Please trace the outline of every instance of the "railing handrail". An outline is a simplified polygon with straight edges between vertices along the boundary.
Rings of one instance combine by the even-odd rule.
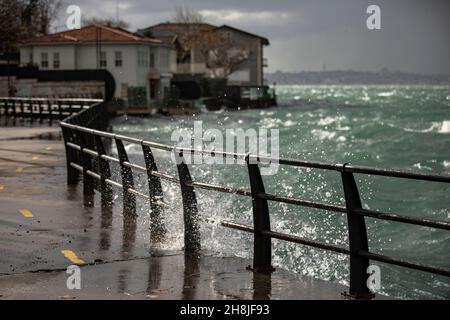
[[[441,220],[419,219],[391,212],[384,212],[375,210],[359,209],[354,211],[356,213],[365,216],[383,220],[388,220],[401,222],[416,225],[426,226],[446,230],[450,230],[450,222]],[[346,207],[344,206],[328,203],[324,203],[292,197],[283,196],[267,193],[260,193],[253,195],[257,198],[265,199],[273,201],[299,205],[309,207],[344,213],[346,212]],[[200,182],[191,182],[186,185],[204,189],[215,190],[221,192],[232,194],[237,194],[247,196],[252,196],[251,191],[239,188],[233,188]],[[67,143],[68,147],[87,153],[95,157],[99,157],[105,160],[120,163],[119,159],[105,155],[100,155],[94,150],[88,148],[84,148],[72,143]],[[146,168],[129,162],[124,162],[125,166],[145,172]],[[117,139],[122,139],[124,136],[112,134],[108,138]],[[165,174],[165,179],[174,181],[174,177]],[[161,177],[159,172],[151,172],[152,175]],[[148,141],[142,140],[142,146]],[[62,126],[66,126],[68,124],[63,123]],[[94,134],[96,132],[90,132]]]
[[[392,169],[388,169],[376,167],[353,165],[348,163],[340,164],[333,164],[316,161],[311,161],[283,158],[278,158],[255,155],[249,155],[259,163],[263,162],[279,163],[277,164],[301,167],[337,171],[343,171],[355,173],[401,178],[439,182],[450,182],[450,175],[423,173],[416,172],[408,170]],[[187,153],[227,157],[245,159],[249,154],[220,151],[213,151],[201,149],[179,147],[131,137],[97,130],[67,123],[63,121],[60,122],[61,126],[100,136],[105,138],[118,139],[131,143],[141,145],[146,145],[160,150],[171,151],[178,150]]]
[[[18,118],[24,119],[29,117],[32,122],[35,119],[39,119],[40,121],[47,120],[51,123],[55,120],[59,120],[64,119],[71,115],[79,113],[85,109],[89,109],[93,103],[101,103],[101,99],[68,98],[35,98],[13,97],[0,97],[0,116],[8,118],[11,117],[15,119]]]
[[[450,176],[444,175],[421,173],[403,170],[352,165],[347,163],[337,164],[292,159],[265,157],[254,155],[178,147],[112,133],[104,131],[107,123],[106,103],[99,102],[64,119],[60,123],[64,136],[69,184],[77,183],[78,171],[83,174],[83,194],[93,194],[95,187],[94,179],[100,182],[99,188],[102,198],[102,204],[112,205],[112,186],[123,190],[124,214],[136,215],[136,196],[149,200],[151,207],[151,222],[152,234],[157,238],[163,236],[165,231],[162,221],[162,209],[168,206],[164,201],[162,196],[161,179],[180,184],[182,194],[185,229],[185,251],[195,251],[200,249],[197,202],[194,188],[205,189],[251,197],[253,209],[253,227],[228,221],[221,221],[220,225],[234,229],[254,233],[254,244],[253,267],[256,272],[271,272],[271,242],[272,238],[301,244],[350,256],[350,296],[357,298],[370,298],[374,296],[367,287],[367,268],[372,260],[446,276],[450,276],[450,269],[428,265],[374,253],[369,250],[365,217],[393,221],[445,230],[450,230],[450,221],[416,218],[396,213],[371,210],[363,208],[353,173],[438,182],[450,183]],[[264,185],[258,164],[272,161],[284,165],[328,170],[335,171],[341,174],[346,206],[266,193]],[[346,214],[348,223],[349,248],[321,242],[271,230],[267,201],[274,201]],[[192,179],[184,159],[184,154],[199,154],[244,159],[248,169],[251,189],[233,188],[196,181]],[[171,152],[178,158],[177,167],[179,177],[159,172],[151,150],[152,148]],[[132,163],[128,158],[123,142],[133,143],[142,147],[145,163],[145,167]],[[135,189],[134,185],[133,170],[147,175],[149,186],[147,195]],[[103,145],[102,138],[114,140],[117,146],[118,158],[106,154]],[[112,180],[108,162],[119,164],[122,183]]]
[[[44,98],[46,97],[40,98],[19,97],[0,97],[0,100],[25,101],[60,101],[81,102],[89,102],[93,103],[98,102],[96,103],[104,101],[102,100],[104,99],[84,98]]]

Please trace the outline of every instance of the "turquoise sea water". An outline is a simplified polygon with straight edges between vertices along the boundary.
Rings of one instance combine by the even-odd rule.
[[[450,174],[450,87],[440,86],[279,86],[277,90],[279,107],[261,110],[202,112],[194,116],[182,116],[172,119],[157,116],[145,119],[126,117],[116,119],[113,123],[114,132],[169,144],[172,132],[179,128],[193,129],[193,120],[203,120],[203,129],[279,129],[280,156],[301,159],[405,169],[421,172]],[[367,208],[449,221],[450,217],[450,184],[356,175],[363,205]],[[367,218],[370,250],[427,264],[450,267],[450,232]],[[347,246],[347,232],[345,215],[277,203],[269,203],[272,229],[343,246]],[[322,170],[281,166],[276,175],[264,177],[267,192],[338,204],[345,204],[339,174]],[[273,265],[318,278],[348,284],[348,257],[304,246],[273,240]],[[381,292],[395,297],[419,299],[450,298],[450,279],[404,268],[375,263],[381,268]],[[248,224],[252,222],[251,200],[247,197],[197,190],[201,216],[219,221],[225,219]],[[201,223],[203,249],[213,254],[252,257],[252,237],[245,233],[220,227],[217,223]],[[196,181],[249,189],[247,172],[243,165],[193,165],[191,173]],[[183,246],[181,202],[178,185],[163,182],[165,199],[172,207],[165,213],[170,236],[164,246],[170,249],[179,249]],[[176,168],[167,152],[159,151],[155,153],[159,171],[176,174]],[[126,147],[133,160],[142,163],[142,155],[139,146],[130,145]],[[140,176],[137,186],[145,190],[145,178]],[[148,214],[148,208],[142,203],[141,214]]]

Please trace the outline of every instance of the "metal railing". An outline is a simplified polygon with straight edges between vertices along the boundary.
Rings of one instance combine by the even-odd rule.
[[[32,120],[37,119],[41,121],[46,120],[50,121],[64,119],[73,114],[78,114],[82,109],[87,109],[94,103],[98,103],[102,101],[101,99],[56,98],[55,99],[41,98],[4,97],[0,97],[0,116],[28,119]]]
[[[69,184],[76,184],[81,173],[83,182],[83,194],[88,195],[94,194],[96,189],[100,190],[102,206],[112,206],[113,187],[121,189],[123,196],[123,209],[125,215],[136,216],[136,197],[141,197],[150,203],[151,234],[152,240],[160,240],[164,237],[165,231],[163,212],[168,205],[164,202],[161,179],[180,185],[183,206],[185,251],[196,252],[201,248],[199,228],[198,208],[195,189],[202,189],[252,198],[253,226],[245,225],[230,221],[220,221],[221,226],[254,234],[253,271],[258,272],[273,272],[271,239],[278,239],[347,255],[350,257],[350,280],[349,297],[358,298],[371,298],[375,295],[369,290],[366,282],[368,277],[367,270],[371,260],[450,277],[450,269],[397,258],[373,252],[369,249],[365,217],[392,221],[450,231],[450,222],[416,218],[400,214],[373,210],[363,208],[354,174],[363,174],[446,183],[450,183],[450,176],[418,173],[345,164],[335,164],[291,159],[260,157],[254,155],[180,148],[102,131],[108,124],[107,103],[102,102],[69,117],[60,122],[65,143]],[[336,172],[341,178],[346,205],[338,205],[273,194],[266,192],[258,163],[262,162],[276,161],[281,165],[327,170]],[[278,232],[271,230],[268,201],[272,201],[325,210],[346,215],[348,230],[348,248]],[[232,188],[201,182],[193,179],[184,158],[185,154],[198,154],[239,159],[245,159],[250,183],[250,189]],[[152,151],[154,149],[172,152],[177,160],[177,176],[159,172]],[[130,161],[123,143],[125,142],[141,146],[145,166],[141,166]],[[148,184],[148,194],[140,192],[134,187],[134,175],[137,172],[146,176]],[[118,158],[107,154],[105,144],[106,140],[114,141],[117,149]],[[110,162],[120,165],[120,182],[112,180]]]

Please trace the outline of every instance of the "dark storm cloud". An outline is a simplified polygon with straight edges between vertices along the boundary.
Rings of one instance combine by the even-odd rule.
[[[304,0],[271,0],[229,0],[225,1],[207,0],[132,0],[128,1],[104,0],[97,1],[85,0],[66,0],[66,4],[78,4],[85,16],[115,17],[118,2],[120,18],[129,22],[132,30],[169,20],[177,6],[184,6],[202,12],[208,21],[214,24],[229,24],[269,38],[271,44],[266,50],[266,55],[269,59],[270,71],[280,69],[285,71],[318,70],[325,64],[328,69],[379,70],[384,67],[394,70],[424,73],[450,73],[450,1],[446,0],[370,0]],[[366,7],[371,4],[378,4],[381,8],[381,21],[382,29],[374,31],[366,28]],[[58,25],[63,25],[64,12],[61,13]]]

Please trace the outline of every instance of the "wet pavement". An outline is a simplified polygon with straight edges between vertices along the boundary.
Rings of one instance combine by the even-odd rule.
[[[205,255],[185,256],[183,252],[163,250],[151,244],[148,221],[145,217],[127,218],[117,206],[112,210],[102,209],[97,199],[85,199],[82,194],[82,182],[77,186],[68,186],[66,182],[64,149],[56,127],[39,128],[0,128],[0,299],[342,299],[341,293],[348,289],[343,286],[295,274],[279,269],[270,275],[255,274],[245,268],[251,264],[250,260],[233,257],[218,257]],[[69,276],[66,272],[67,266],[75,264],[80,264],[81,290],[69,290],[65,284]],[[30,139],[38,135],[42,139]],[[50,132],[49,139],[43,139]]]

